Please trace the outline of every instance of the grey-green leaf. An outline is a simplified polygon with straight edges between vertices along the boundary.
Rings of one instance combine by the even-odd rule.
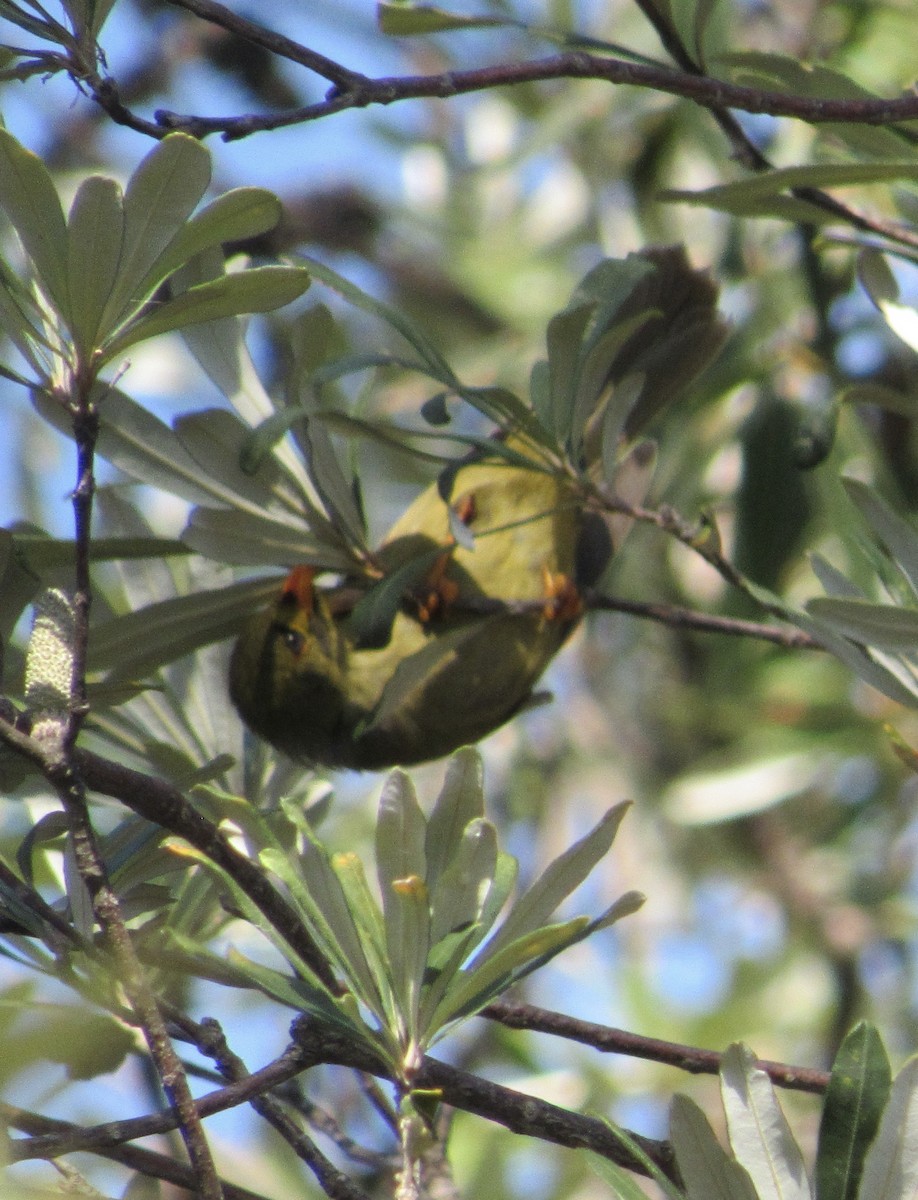
[[[470,746],[459,750],[450,759],[444,783],[428,820],[426,838],[427,880],[433,890],[442,872],[447,869],[462,844],[466,829],[470,822],[484,816],[483,781],[483,767],[480,753]]]
[[[33,263],[38,276],[56,307],[65,318],[69,316],[69,293],[67,285],[67,232],[63,210],[50,174],[38,156],[27,150],[5,129],[0,128],[0,204],[9,218]]]
[[[918,1057],[909,1060],[896,1077],[888,1103],[883,1113],[876,1136],[867,1154],[858,1194],[859,1200],[912,1200],[918,1187]]]
[[[561,902],[569,896],[587,877],[592,869],[610,849],[629,804],[624,802],[609,810],[592,830],[551,863],[534,884],[515,903],[495,938],[485,947],[473,965],[477,966],[512,942],[544,925]]]
[[[170,134],[155,146],[140,163],[128,183],[124,198],[124,244],[117,282],[106,307],[102,322],[105,328],[113,328],[124,320],[146,297],[145,282],[153,265],[169,245],[202,198],[210,182],[211,164],[209,153],[199,141],[184,134]]]
[[[124,219],[121,190],[115,181],[101,176],[90,176],[79,188],[70,210],[67,232],[68,242],[67,270],[70,300],[70,326],[75,338],[85,357],[92,353],[101,332],[100,322],[117,275],[123,245]]]
[[[862,600],[818,597],[808,602],[807,609],[815,617],[830,624],[836,630],[862,644],[891,652],[918,651],[918,610],[878,604]]]
[[[775,1096],[772,1084],[765,1072],[756,1066],[754,1057],[746,1047],[734,1044],[724,1053],[721,1065],[721,1091],[732,1148],[737,1161],[744,1167],[753,1181],[760,1200],[810,1200],[810,1191],[802,1155]]]
[[[271,311],[291,302],[300,296],[309,285],[309,276],[305,269],[291,266],[264,266],[252,268],[190,288],[130,324],[104,347],[104,361],[116,359],[134,344],[187,326],[248,313]]]
[[[702,1110],[688,1097],[676,1094],[672,1102],[670,1120],[670,1136],[688,1200],[757,1200],[757,1193],[747,1171],[730,1157],[719,1143]]]

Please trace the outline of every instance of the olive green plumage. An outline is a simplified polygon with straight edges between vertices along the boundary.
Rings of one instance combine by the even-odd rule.
[[[230,693],[241,715],[254,731],[289,755],[333,767],[373,769],[434,759],[483,737],[508,720],[529,701],[538,678],[577,623],[577,603],[555,601],[551,588],[572,577],[581,512],[564,478],[497,459],[464,464],[454,474],[450,502],[475,539],[471,547],[454,542],[446,503],[435,485],[423,492],[394,525],[376,557],[387,573],[441,550],[443,608],[424,622],[411,602],[395,614],[388,642],[379,648],[362,647],[355,638],[351,613],[334,613],[336,595],[314,588],[311,572],[300,567],[291,574],[274,604],[251,619],[236,644],[231,661]]]

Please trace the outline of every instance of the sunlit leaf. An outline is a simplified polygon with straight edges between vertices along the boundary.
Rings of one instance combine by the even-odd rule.
[[[485,947],[473,966],[480,964],[511,942],[543,925],[555,911],[559,904],[579,886],[610,849],[629,804],[625,802],[608,811],[598,824],[551,863],[525,893],[515,903],[495,938]]]
[[[754,1057],[747,1048],[734,1044],[723,1056],[721,1064],[721,1093],[726,1114],[731,1146],[736,1159],[753,1180],[759,1200],[810,1200],[810,1191],[802,1155],[775,1096],[773,1087],[766,1073],[755,1065]]]
[[[867,1153],[858,1194],[860,1200],[902,1200],[915,1195],[918,1184],[918,1059],[912,1057],[897,1075],[875,1137]]]

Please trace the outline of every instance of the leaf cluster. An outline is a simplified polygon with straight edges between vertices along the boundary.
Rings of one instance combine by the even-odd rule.
[[[354,852],[331,852],[320,840],[298,801],[284,804],[286,835],[255,815],[243,800],[202,788],[198,796],[242,825],[264,869],[284,885],[302,923],[339,980],[341,991],[328,987],[277,932],[267,932],[294,972],[291,976],[259,964],[233,950],[225,964],[182,935],[170,935],[176,949],[204,975],[262,991],[276,1001],[326,1021],[386,1064],[389,1072],[408,1086],[429,1047],[516,983],[566,949],[633,912],[644,898],[627,892],[598,917],[554,918],[555,911],[587,877],[609,850],[628,805],[618,805],[515,899],[510,899],[517,874],[517,861],[499,848],[495,826],[485,818],[481,762],[476,750],[464,749],[451,758],[443,787],[428,818],[422,811],[409,778],[399,770],[390,775],[381,793],[375,832],[375,866],[378,894],[374,894],[362,862]],[[265,924],[232,877],[218,871],[220,884],[232,897],[233,908],[260,927]]]

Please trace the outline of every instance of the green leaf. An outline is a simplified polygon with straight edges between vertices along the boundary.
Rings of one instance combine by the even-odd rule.
[[[112,330],[126,319],[148,298],[147,281],[154,264],[168,247],[202,198],[210,182],[211,164],[209,153],[198,140],[183,134],[170,134],[156,145],[143,159],[129,180],[124,197],[124,241],[117,281],[102,316],[101,327]]]
[[[670,1135],[678,1167],[685,1187],[687,1200],[758,1200],[756,1190],[746,1170],[729,1156],[719,1143],[706,1117],[697,1104],[686,1096],[676,1094],[672,1102],[670,1120]]]
[[[603,1122],[616,1142],[641,1166],[648,1176],[658,1187],[665,1200],[685,1200],[684,1194],[661,1170],[645,1151],[637,1140],[620,1127],[605,1119]],[[589,1153],[587,1158],[596,1173],[614,1183],[616,1176],[608,1172],[607,1168],[616,1166],[600,1155]],[[639,1190],[633,1193],[629,1191],[622,1192],[623,1200],[639,1200],[642,1194]]]
[[[41,351],[48,346],[43,315],[36,302],[35,296],[16,275],[5,261],[0,258],[0,325],[7,336],[34,372],[34,382],[43,381],[47,373],[47,366]],[[6,366],[1,366],[0,370],[5,378],[30,386],[30,381],[25,380]]]
[[[483,28],[506,25],[510,22],[491,16],[463,16],[429,5],[417,5],[401,3],[378,3],[377,8],[377,21],[381,32],[391,36],[413,36],[469,28]]]
[[[434,890],[441,875],[449,866],[462,847],[469,823],[484,816],[483,767],[480,753],[471,746],[459,750],[450,757],[444,782],[427,822],[425,845],[428,886]]]
[[[172,429],[120,390],[99,384],[93,394],[100,410],[100,428],[96,449],[99,455],[137,481],[151,485],[193,503],[217,500],[222,503],[232,503],[233,492],[203,477],[199,466],[183,447]],[[55,428],[72,437],[71,423],[59,404],[37,390],[32,397],[34,408]]]
[[[616,1163],[593,1152],[587,1152],[586,1160],[591,1169],[612,1189],[612,1194],[615,1200],[648,1200],[648,1195],[639,1185],[632,1175]],[[680,1195],[674,1191],[673,1195]]]
[[[430,1028],[439,1029],[447,1023],[478,1011],[528,972],[525,968],[547,961],[580,940],[589,922],[584,916],[556,924],[544,926],[524,934],[508,944],[504,943],[492,953],[489,946],[485,948],[487,952],[462,972],[430,1019]]]
[[[307,256],[302,256],[310,272],[315,278],[338,293],[351,304],[381,320],[399,333],[413,348],[426,367],[429,374],[451,388],[455,387],[458,383],[449,365],[437,349],[420,329],[402,312],[376,299],[322,263]]]
[[[918,529],[908,520],[895,513],[870,487],[855,479],[845,478],[842,482],[848,496],[855,504],[877,538],[886,549],[910,584],[913,592],[918,600]]]
[[[0,204],[14,227],[48,295],[61,315],[66,319],[69,315],[69,291],[67,281],[67,230],[61,203],[49,173],[39,157],[27,150],[4,129],[0,128]]]
[[[431,570],[444,554],[442,545],[433,545],[426,552],[413,557],[395,569],[386,573],[381,580],[373,584],[357,602],[349,619],[349,627],[357,644],[361,647],[378,648],[388,644],[395,619],[411,590],[429,579]]]
[[[67,232],[68,242],[67,270],[70,301],[69,308],[71,329],[84,357],[88,357],[98,343],[102,315],[117,276],[123,241],[124,221],[121,190],[113,180],[92,175],[80,186],[70,210]]]
[[[858,1194],[860,1200],[907,1200],[915,1195],[918,1184],[918,1057],[909,1060],[896,1077],[875,1138],[867,1153]]]
[[[659,193],[660,199],[710,207],[737,215],[782,215],[789,219],[801,218],[810,221],[824,221],[828,217],[819,207],[783,194],[793,189],[842,187],[891,182],[899,179],[918,180],[918,162],[906,160],[863,163],[828,163],[782,168],[761,172],[735,183],[720,185],[697,191],[670,189]]]
[[[515,903],[494,939],[484,948],[472,966],[476,968],[508,944],[543,925],[555,911],[559,904],[579,886],[611,847],[621,822],[630,804],[624,801],[607,812],[594,828],[551,863],[534,884]]]
[[[384,893],[386,940],[392,974],[408,1039],[406,1066],[416,1068],[419,1064],[421,1050],[418,1017],[422,989],[430,946],[430,913],[427,889],[423,879],[416,875],[394,880],[388,893]]]
[[[135,611],[111,618],[92,627],[90,641],[90,668],[97,672],[107,671],[109,680],[142,678],[158,667],[212,642],[219,641],[238,632],[245,618],[273,594],[277,584],[270,580],[247,580],[225,588],[202,590],[188,595],[170,598]]]
[[[875,251],[867,250],[861,253],[858,259],[858,275],[866,291],[894,333],[914,351],[918,353],[918,311],[912,306],[899,302],[899,290],[895,278],[884,257]]]
[[[243,187],[224,193],[182,225],[162,254],[158,256],[145,277],[136,287],[136,295],[150,296],[160,284],[193,257],[232,242],[255,237],[273,228],[280,218],[282,207],[277,197],[266,189],[255,187]]]
[[[449,860],[433,886],[428,874],[428,885],[431,889],[432,941],[434,945],[450,934],[480,921],[483,906],[493,881],[497,865],[498,844],[495,827],[483,818],[475,818],[466,825],[459,843],[451,849]],[[480,924],[480,936],[485,936],[488,927]]]
[[[281,518],[288,514],[302,525],[300,495],[296,482],[273,456],[266,456],[255,474],[241,469],[240,460],[251,431],[235,414],[223,409],[214,408],[190,413],[180,417],[174,423],[175,436],[197,465],[198,475],[214,482],[224,496],[231,497],[234,507],[247,509],[256,515],[280,510]]]
[[[874,1026],[861,1021],[845,1038],[833,1064],[820,1124],[815,1170],[815,1200],[857,1200],[866,1154],[876,1135],[883,1109],[889,1097],[891,1078],[890,1064],[880,1036]]]
[[[298,524],[235,509],[218,509],[199,507],[192,512],[181,538],[191,549],[218,562],[229,564],[286,567],[296,563],[308,563],[324,570],[343,572],[353,570],[357,561],[352,554],[312,536],[304,523]]]
[[[374,981],[379,1004],[373,1012],[380,1025],[382,1034],[392,1048],[396,1064],[401,1062],[401,1048],[404,1044],[408,1025],[413,1023],[405,1007],[405,987],[393,961],[387,941],[387,927],[377,899],[370,890],[363,866],[355,852],[333,854],[329,863],[341,886],[350,914],[358,933],[363,954]]]
[[[311,479],[334,526],[344,534],[353,546],[364,547],[366,534],[362,513],[356,499],[353,481],[346,478],[339,462],[327,430],[321,422],[307,419],[302,427],[302,438],[307,457]]]
[[[348,981],[350,988],[373,1013],[382,1014],[385,1010],[383,999],[379,991],[379,982],[366,957],[361,937],[340,881],[330,864],[325,849],[312,838],[307,838],[297,864],[293,863],[283,851],[270,846],[259,853],[260,861],[288,887],[294,900],[300,908],[307,926],[339,974]]]
[[[773,1087],[766,1073],[754,1065],[754,1055],[745,1047],[735,1044],[726,1051],[721,1062],[721,1091],[732,1148],[737,1162],[746,1169],[754,1184],[759,1200],[810,1200],[810,1191],[802,1155],[775,1096]]]
[[[894,652],[909,652],[918,648],[918,609],[909,609],[854,599],[842,599],[827,597],[817,597],[807,603],[807,610],[814,616],[827,623],[846,636],[866,646]]]
[[[134,344],[194,324],[208,322],[245,313],[272,311],[297,299],[309,286],[309,274],[302,268],[290,266],[263,266],[252,268],[193,287],[169,300],[127,326],[124,331],[107,342],[104,348],[104,362],[116,359]]]
[[[392,896],[392,886],[396,881],[415,876],[423,880],[426,875],[425,843],[426,821],[409,778],[404,772],[397,770],[391,773],[384,784],[379,804],[375,836],[375,849],[378,880],[386,912]]]

